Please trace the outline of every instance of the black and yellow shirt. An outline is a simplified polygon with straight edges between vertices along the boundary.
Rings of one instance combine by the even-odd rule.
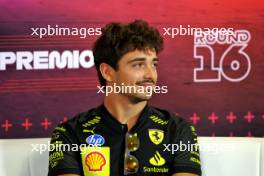
[[[125,141],[127,133],[137,135],[140,143],[139,148],[135,151],[129,153],[138,159],[139,168],[136,174],[131,175],[145,176],[156,175],[160,176],[165,175],[172,175],[173,173],[184,172],[201,175],[201,169],[199,155],[199,151],[192,148],[197,142],[197,136],[194,127],[184,119],[164,110],[148,106],[144,108],[137,122],[133,128],[128,131],[127,126],[118,122],[107,110],[103,104],[97,108],[92,109],[87,112],[82,113],[70,120],[56,127],[52,135],[49,157],[49,176],[53,176],[61,174],[75,174],[91,176],[124,176],[124,171]]]

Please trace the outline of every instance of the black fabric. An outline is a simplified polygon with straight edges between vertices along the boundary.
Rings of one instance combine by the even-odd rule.
[[[167,111],[149,106],[147,105],[143,110],[137,122],[130,131],[127,131],[127,126],[120,123],[111,115],[103,105],[80,114],[68,121],[59,125],[54,131],[51,141],[51,144],[60,143],[66,144],[87,145],[86,139],[93,134],[99,134],[106,140],[102,147],[110,147],[110,176],[122,176],[124,172],[125,137],[127,132],[132,134],[137,133],[140,143],[139,149],[130,153],[138,159],[139,163],[139,171],[135,174],[131,174],[131,176],[150,175],[172,175],[173,173],[186,172],[201,175],[201,169],[199,155],[199,151],[184,151],[176,150],[172,152],[172,147],[180,144],[181,143],[190,145],[197,143],[197,137],[193,126],[183,118],[175,115]],[[49,168],[49,176],[53,176],[68,173],[84,175],[80,151],[60,151],[57,153],[59,151],[50,151]]]

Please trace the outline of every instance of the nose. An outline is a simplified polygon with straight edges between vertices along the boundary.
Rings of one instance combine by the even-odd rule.
[[[152,67],[154,66],[149,65],[145,67],[144,74],[144,79],[151,79],[155,81],[156,81],[157,73],[155,68]]]

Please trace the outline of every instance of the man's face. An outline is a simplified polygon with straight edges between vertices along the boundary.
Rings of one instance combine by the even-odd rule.
[[[153,91],[152,91],[156,84],[157,80],[157,65],[158,59],[155,50],[151,50],[149,49],[145,51],[137,50],[129,52],[122,56],[118,63],[118,69],[115,71],[114,76],[114,81],[117,85],[121,85],[130,86],[135,87],[131,90],[137,90],[131,92],[125,93],[132,101],[136,102],[145,101],[150,99]]]

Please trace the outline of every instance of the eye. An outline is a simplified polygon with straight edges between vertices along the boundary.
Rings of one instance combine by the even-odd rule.
[[[145,65],[142,63],[136,63],[132,65],[132,67],[137,68],[141,68]]]
[[[158,63],[156,61],[154,64],[153,62],[153,67],[156,68],[158,67]]]

